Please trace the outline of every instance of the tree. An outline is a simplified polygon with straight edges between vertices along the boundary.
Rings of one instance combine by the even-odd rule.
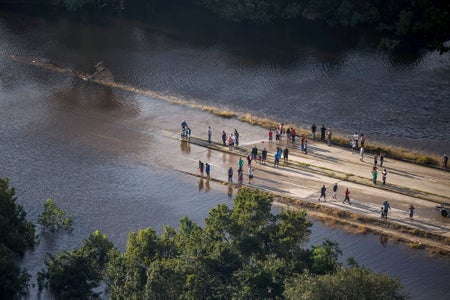
[[[58,229],[63,228],[66,230],[71,230],[73,225],[72,215],[67,215],[67,213],[56,205],[51,198],[48,198],[45,203],[44,210],[45,211],[38,216],[38,222],[43,228],[48,230],[53,233],[57,231]]]
[[[30,222],[26,220],[26,213],[22,205],[17,204],[17,199],[15,196],[15,190],[13,187],[9,187],[9,178],[0,178],[0,241],[13,252],[18,254],[23,255],[26,250],[34,247],[35,241],[35,226]]]
[[[83,245],[80,249],[73,251],[65,251],[57,253],[56,257],[49,254],[46,263],[46,269],[41,270],[38,274],[38,285],[40,291],[47,287],[54,295],[63,298],[80,298],[84,299],[92,297],[98,297],[99,293],[92,291],[99,286],[102,280],[106,263],[108,260],[108,253],[113,250],[113,246],[111,242],[107,240],[106,235],[102,234],[96,230],[88,239],[83,241]]]
[[[385,274],[380,274],[362,267],[355,266],[350,268],[345,268],[339,267],[336,272],[323,275],[318,275],[314,276],[306,273],[288,278],[286,282],[286,288],[284,293],[285,299],[309,299],[307,300],[329,299],[407,299],[406,295],[400,292],[401,286],[398,280],[391,278]]]
[[[336,243],[327,240],[322,244],[309,250],[303,247],[309,236],[311,224],[307,219],[305,211],[283,210],[277,215],[271,213],[272,196],[260,191],[242,188],[235,198],[233,208],[229,208],[225,205],[219,205],[210,211],[203,228],[186,217],[182,218],[178,230],[167,226],[159,237],[152,229],[146,229],[130,234],[126,253],[122,254],[116,251],[110,252],[107,268],[111,299],[208,299],[260,299],[264,298],[279,299],[286,295],[300,295],[305,298],[313,293],[305,288],[297,289],[296,282],[288,279],[305,280],[317,285],[330,277],[351,282],[353,273],[345,273],[337,259],[341,253]],[[389,295],[398,290],[400,285],[389,285],[384,289],[378,285],[382,293]],[[367,270],[363,285],[370,285],[371,278],[380,279]],[[342,300],[347,295],[353,295],[351,291],[342,291]],[[383,283],[390,284],[390,281],[379,281]]]
[[[30,276],[25,270],[20,269],[17,260],[17,256],[22,256],[27,249],[33,249],[35,242],[35,228],[33,224],[26,220],[26,213],[21,205],[17,204],[15,194],[15,189],[9,186],[9,178],[0,178],[0,298],[5,299],[11,299],[23,294],[26,290]]]

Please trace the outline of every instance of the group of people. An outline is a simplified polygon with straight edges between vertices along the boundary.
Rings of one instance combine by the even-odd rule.
[[[255,144],[247,156],[248,180],[249,184],[253,183],[255,169],[252,166],[252,161],[256,160],[261,164],[265,164],[267,159],[268,152],[266,148],[259,152]],[[275,130],[269,130],[269,143],[272,143],[274,131],[278,143],[281,141],[282,134],[286,133],[287,141],[292,143],[296,143],[296,134],[294,128],[288,128],[285,132],[281,123]],[[236,129],[228,135],[223,130],[222,137],[223,146],[228,146],[231,151],[235,146],[239,145],[239,134]],[[385,154],[383,152],[376,154],[373,159],[372,178],[373,183],[377,185],[378,173],[378,166],[383,167]],[[353,154],[356,147],[360,147],[361,162],[363,160],[365,140],[364,134],[359,135],[355,132],[350,141]],[[274,166],[278,167],[282,156],[286,163],[289,158],[289,148],[285,148],[277,147],[277,150],[274,154]],[[210,179],[211,169],[211,164],[203,162],[199,160],[198,166],[202,179],[206,171],[206,178]],[[327,129],[322,124],[320,140],[326,140],[329,146],[332,134],[331,130]],[[243,171],[244,161],[240,156],[238,164],[238,184],[242,186],[244,173]],[[181,125],[182,128],[181,133],[183,139],[190,139],[191,135],[191,131],[185,120]],[[381,208],[380,213],[383,220],[387,220],[388,212],[391,207],[386,199]],[[307,153],[307,140],[302,134],[299,138],[302,152]],[[347,187],[343,195],[343,203],[351,204],[350,197],[350,192]],[[326,192],[327,188],[324,184],[320,190],[319,203],[322,198],[326,203]],[[232,166],[228,168],[228,182],[233,182],[234,171]],[[333,194],[332,199],[337,200],[338,185],[336,182],[333,186]],[[410,219],[413,219],[415,207],[412,204],[408,209]],[[210,125],[208,128],[208,143],[212,143],[212,131]],[[382,181],[385,185],[387,176],[387,171],[385,167],[382,173]],[[316,139],[316,124],[311,127],[312,138]],[[443,163],[443,167],[447,169],[448,157],[444,154]]]
[[[242,157],[240,157],[240,159],[238,163],[238,184],[240,187],[243,183],[243,168],[244,162],[242,159]],[[253,183],[254,173],[254,169],[249,163],[248,168],[248,183],[251,184]],[[230,166],[228,170],[228,182],[231,183],[233,182],[233,178],[234,172],[233,168]]]
[[[319,200],[323,197],[325,203],[326,201],[326,192],[327,188],[326,188],[325,184],[321,187],[320,191],[320,195],[318,199],[319,203],[321,201]],[[344,198],[342,203],[346,203],[351,204],[350,199],[350,192],[348,188],[347,187],[344,193]],[[337,197],[338,185],[336,182],[333,187],[333,194],[332,199],[337,200]]]
[[[190,140],[192,132],[188,125],[187,125],[186,121],[183,121],[181,124],[181,139],[184,140]]]
[[[223,146],[228,146],[229,148],[229,150],[233,150],[235,147],[239,145],[239,133],[236,128],[235,130],[234,128],[234,132],[230,133],[228,136],[224,129],[222,133],[222,142]],[[211,133],[211,129],[209,126],[208,131],[208,142],[211,143],[210,139],[211,139],[210,135]]]

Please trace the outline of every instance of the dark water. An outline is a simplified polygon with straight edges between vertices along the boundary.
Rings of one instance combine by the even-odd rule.
[[[226,187],[211,183],[210,187],[198,179],[178,172],[177,165],[191,165],[204,156],[215,161],[213,171],[225,175],[227,156],[217,157],[199,147],[184,147],[174,139],[181,119],[188,120],[197,136],[210,124],[222,129],[240,128],[243,141],[250,141],[266,132],[262,129],[232,120],[221,119],[205,112],[152,98],[86,82],[68,74],[62,74],[11,60],[11,55],[32,59],[37,58],[80,71],[93,72],[93,65],[100,60],[110,69],[116,81],[147,90],[166,98],[172,97],[296,123],[306,126],[315,121],[343,131],[363,131],[371,137],[412,143],[423,149],[444,151],[449,145],[449,104],[450,58],[429,52],[417,53],[413,56],[397,56],[376,51],[358,44],[348,48],[329,41],[333,38],[329,33],[323,41],[315,35],[310,44],[307,32],[299,41],[288,37],[269,37],[257,32],[211,32],[206,28],[154,25],[111,18],[97,24],[79,23],[57,18],[51,21],[40,18],[2,12],[0,19],[0,176],[8,176],[31,220],[35,221],[47,197],[52,197],[59,206],[74,215],[75,229],[71,234],[43,235],[35,251],[25,257],[24,264],[33,274],[43,267],[44,253],[75,248],[96,229],[107,234],[117,247],[124,251],[128,232],[152,226],[159,233],[164,225],[175,226],[184,214],[200,224],[211,208],[220,203],[232,204]],[[391,242],[384,248],[376,236],[356,236],[315,224],[311,244],[320,243],[326,236],[340,243],[346,257],[353,256],[358,262],[375,270],[399,277],[414,299],[448,299],[449,260],[428,257],[423,251],[414,251]],[[32,289],[31,298],[36,298],[36,289]],[[217,140],[220,132],[218,128],[214,133]]]

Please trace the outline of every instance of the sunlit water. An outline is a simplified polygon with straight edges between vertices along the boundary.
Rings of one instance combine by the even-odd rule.
[[[181,120],[186,119],[192,127],[194,135],[206,137],[206,127],[213,124],[214,140],[220,140],[220,131],[239,128],[243,142],[249,142],[265,136],[265,130],[232,120],[218,118],[208,113],[156,99],[83,81],[68,74],[61,74],[10,60],[11,55],[43,58],[75,70],[91,72],[95,63],[101,59],[119,82],[156,93],[229,109],[296,123],[306,126],[313,122],[322,123],[345,132],[355,130],[367,132],[369,136],[415,144],[420,148],[443,151],[449,144],[449,57],[426,52],[409,59],[397,59],[393,56],[365,48],[339,49],[291,43],[289,47],[270,43],[261,35],[233,43],[229,36],[222,38],[209,33],[190,31],[187,37],[180,28],[167,28],[120,20],[111,20],[98,25],[71,22],[63,19],[51,22],[27,16],[2,13],[0,20],[0,176],[8,176],[31,220],[36,221],[46,198],[51,197],[63,209],[74,215],[75,227],[73,233],[43,234],[35,251],[26,255],[23,263],[33,275],[44,266],[45,253],[74,249],[97,228],[106,235],[119,249],[125,250],[128,232],[148,227],[160,232],[164,225],[177,226],[179,219],[184,215],[201,224],[210,209],[220,203],[233,204],[226,186],[205,182],[177,171],[179,165],[196,167],[197,160],[204,159],[213,162],[213,172],[225,178],[229,160],[226,155],[212,154],[202,147],[183,146],[175,139]],[[342,261],[351,256],[367,267],[399,277],[413,299],[448,299],[449,260],[429,257],[423,252],[390,242],[383,247],[377,236],[356,236],[315,223],[309,245],[318,244],[325,238],[338,241],[344,253]],[[35,287],[30,298],[36,298]]]

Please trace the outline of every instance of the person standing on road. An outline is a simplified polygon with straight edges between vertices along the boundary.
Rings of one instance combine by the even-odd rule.
[[[284,162],[286,163],[288,161],[288,157],[289,151],[287,147],[285,147],[284,151],[283,149],[283,154]]]
[[[375,184],[377,184],[377,179],[378,173],[376,168],[373,168],[372,173],[372,178],[373,184],[377,185]]]
[[[410,220],[413,220],[414,213],[415,207],[412,205],[410,205],[409,210],[408,208]]]
[[[363,161],[364,155],[364,149],[362,146],[360,149],[360,161]]]
[[[326,127],[323,125],[322,124],[321,130],[321,134],[320,138],[323,142],[325,139]]]
[[[444,153],[443,160],[443,168],[446,169],[447,169],[448,160],[448,156],[445,154]]]
[[[199,171],[201,175],[201,177],[203,177],[204,169],[204,164],[203,162],[199,160]]]
[[[325,203],[326,201],[326,189],[325,185],[323,185],[320,191],[321,193],[319,198],[318,199],[319,203],[320,201],[320,200],[323,196]]]
[[[345,194],[345,199],[344,197],[343,203],[347,202],[346,201],[350,204],[351,204],[349,196],[350,192],[348,188],[347,188],[344,194]]]
[[[385,168],[382,172],[382,179],[383,185],[385,185],[387,176],[387,171]]]
[[[238,163],[238,172],[242,172],[242,167],[243,169],[244,162],[242,158],[243,157],[240,157]]]
[[[353,135],[352,136],[352,137],[356,144],[356,148],[360,148],[358,147],[359,137],[356,131],[355,131]]]
[[[295,128],[292,128],[291,133],[291,142],[294,143],[295,143],[296,136],[296,132]]]
[[[223,146],[228,146],[226,145],[227,137],[226,132],[224,131],[223,130],[222,137]]]
[[[378,156],[376,153],[374,156],[374,165],[376,168],[378,161]]]
[[[209,179],[210,177],[210,164],[208,163],[206,163],[205,169],[207,178]]]
[[[262,163],[264,164],[266,163],[267,155],[268,153],[266,148],[264,148],[262,152]]]
[[[384,162],[385,153],[383,152],[381,152],[379,157],[380,159],[380,167],[382,167]]]
[[[279,166],[279,162],[281,154],[279,154],[281,153],[277,151],[274,155],[274,166],[277,167]]]
[[[249,153],[247,156],[248,167],[249,166],[250,166],[252,161],[254,158],[252,154],[253,153]]]
[[[304,149],[303,150],[306,155],[307,153],[307,145],[308,141],[305,139],[303,146]]]
[[[238,146],[239,144],[239,134],[236,128],[234,131],[235,143],[235,145]]]
[[[335,199],[337,199],[337,194],[338,186],[336,182],[333,187],[333,199],[337,200]]]
[[[253,159],[257,159],[258,155],[258,150],[255,144],[254,147],[253,146],[252,151]]]
[[[268,137],[269,141],[269,144],[271,144],[273,140],[273,133],[272,129],[269,129]]]
[[[250,166],[249,165],[248,172],[248,182],[249,184],[253,183],[254,171],[254,169]]]
[[[328,146],[332,145],[331,144],[332,132],[329,128],[326,133],[326,138]]]
[[[229,167],[228,172],[228,182],[233,182],[232,178],[233,176],[233,171],[232,167]]]
[[[311,127],[312,139],[315,140],[316,136],[316,134],[317,126],[314,124],[313,123]]]
[[[388,215],[388,210],[391,209],[389,202],[387,200],[383,202],[383,207],[382,205],[383,210],[383,214],[382,218],[384,219],[387,219]]]
[[[238,185],[241,186],[242,186],[243,182],[243,172],[240,172],[238,175]]]
[[[361,134],[360,138],[361,146],[361,147],[365,147],[365,143],[366,139],[364,135],[365,134]]]

